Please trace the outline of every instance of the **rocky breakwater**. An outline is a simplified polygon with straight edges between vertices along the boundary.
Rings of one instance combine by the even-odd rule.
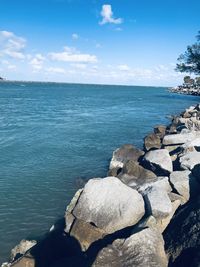
[[[180,116],[173,118],[171,124],[167,127],[161,125],[154,128],[154,132],[144,138],[144,150],[139,149],[130,144],[124,145],[113,152],[107,177],[90,179],[74,196],[66,210],[64,219],[55,224],[47,235],[36,243],[24,241],[13,250],[11,262],[1,266],[30,267],[84,266],[105,267],[129,267],[136,266],[140,267],[193,266],[199,266],[200,230],[200,199],[199,195],[200,189],[200,105],[185,110]],[[191,259],[190,250],[193,254]]]

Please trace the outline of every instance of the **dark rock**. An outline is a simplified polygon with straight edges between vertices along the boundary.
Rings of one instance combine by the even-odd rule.
[[[142,150],[138,149],[132,145],[128,144],[126,144],[124,145],[113,152],[113,155],[110,164],[110,170],[118,168],[122,168],[125,162],[126,162],[129,160],[138,161],[138,160],[144,153]]]
[[[154,133],[152,133],[145,137],[144,142],[144,146],[146,151],[149,151],[151,149],[157,149],[161,148],[161,141],[159,136]]]
[[[162,139],[166,133],[166,126],[160,125],[156,126],[154,128],[154,133]]]
[[[189,267],[187,266],[195,267],[199,267],[199,262],[195,261],[197,260],[199,254],[198,254],[200,246],[200,197],[193,199],[193,201],[189,201],[186,205],[182,206],[174,216],[172,220],[164,232],[165,248],[169,258],[169,267]]]
[[[143,184],[147,182],[153,181],[158,177],[151,171],[146,169],[133,160],[130,160],[125,163],[123,168],[121,172],[118,176],[123,182],[125,182],[124,177],[126,180],[126,177],[132,177],[132,179],[136,180],[137,185],[139,185]]]

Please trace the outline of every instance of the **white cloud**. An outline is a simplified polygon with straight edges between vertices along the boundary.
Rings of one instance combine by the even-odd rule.
[[[94,55],[86,54],[82,54],[74,48],[66,47],[64,47],[64,51],[62,52],[53,52],[49,53],[49,55],[52,60],[68,62],[72,62],[87,63],[95,63],[98,61],[96,56]]]
[[[44,61],[45,61],[45,57],[40,54],[36,54],[29,63],[33,68],[34,70],[38,70],[38,71],[42,69]]]
[[[0,52],[1,56],[7,56],[16,59],[24,59],[25,57],[24,50],[26,46],[26,41],[24,38],[16,36],[13,32],[4,31],[0,31]]]
[[[121,71],[129,71],[130,69],[128,65],[124,64],[120,65],[118,65],[117,68]]]
[[[87,65],[85,64],[78,63],[76,64],[72,64],[70,65],[78,69],[86,69],[87,67]]]
[[[17,69],[16,65],[9,65],[6,67],[10,70],[16,70]]]
[[[58,74],[65,74],[66,73],[65,69],[57,67],[48,67],[50,68],[46,68],[45,70],[50,73],[55,74],[55,73]]]
[[[102,8],[101,12],[102,20],[99,24],[102,25],[109,23],[116,24],[121,24],[123,22],[122,18],[114,18],[113,15],[112,9],[111,5],[105,4],[107,5],[103,5]]]
[[[77,33],[73,33],[72,35],[72,39],[75,40],[76,40],[80,37],[79,36]]]

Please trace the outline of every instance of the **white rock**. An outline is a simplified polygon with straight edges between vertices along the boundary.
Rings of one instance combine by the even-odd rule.
[[[160,189],[155,187],[154,187],[147,189],[146,193],[144,196],[145,202],[147,206],[147,208],[150,214],[151,214],[156,218],[164,218],[168,216],[172,213],[172,204],[168,195],[166,191]]]
[[[146,153],[144,157],[145,160],[150,163],[151,166],[155,168],[160,167],[158,168],[165,172],[172,172],[173,169],[172,162],[171,158],[167,149],[156,149],[158,150],[153,150]]]
[[[180,195],[184,197],[184,201],[185,200],[183,204],[187,202],[189,200],[190,196],[190,184],[191,172],[188,170],[184,170],[186,171],[176,171],[171,173],[170,176],[170,181],[173,185],[176,190]]]
[[[180,157],[180,164],[182,169],[187,170],[187,169],[192,170],[195,165],[200,164],[200,152],[194,151],[190,152],[189,152],[184,155]]]
[[[170,191],[171,193],[172,189],[169,183],[168,177],[159,177],[158,176],[157,181],[149,183],[147,183],[143,185],[138,187],[138,191],[142,194],[144,194],[147,189],[151,187],[155,187],[161,190],[163,190],[169,193]]]
[[[89,180],[85,186],[77,204],[76,205],[73,211],[73,215],[77,218],[86,222],[93,223],[97,227],[103,230],[108,233],[112,233],[123,228],[136,224],[143,216],[145,212],[144,207],[144,202],[142,196],[135,190],[127,186],[118,179],[114,177],[109,177],[102,179],[93,179]]]
[[[197,135],[193,132],[189,132],[191,133],[183,133],[177,134],[165,135],[165,137],[163,139],[163,145],[173,145],[184,144],[184,143],[192,141],[196,136]]]

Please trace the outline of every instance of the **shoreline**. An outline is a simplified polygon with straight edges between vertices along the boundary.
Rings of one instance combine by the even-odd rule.
[[[116,240],[124,240],[135,250],[137,246],[135,239],[151,240],[153,247],[157,251],[159,243],[160,251],[152,255],[160,266],[167,266],[170,258],[176,259],[175,246],[173,252],[164,248],[163,232],[174,218],[174,214],[191,203],[196,196],[196,192],[192,192],[194,184],[197,189],[200,181],[195,166],[200,163],[200,105],[187,109],[178,116],[173,118],[171,124],[167,126],[161,125],[155,127],[153,133],[144,138],[144,150],[138,149],[132,145],[125,145],[114,151],[108,172],[108,177],[99,179],[90,179],[83,189],[78,190],[71,202],[66,209],[65,218],[51,228],[49,234],[40,242],[30,241],[24,241],[16,248],[13,254],[12,264],[3,264],[2,267],[13,266],[26,266],[25,264],[32,266],[51,266],[64,266],[68,260],[83,264],[82,266],[103,266],[114,260],[105,248],[110,243],[111,250],[115,251]],[[133,250],[126,255],[126,248],[120,243],[122,258],[118,257],[116,261],[120,261],[124,258],[134,261]],[[63,249],[69,249],[70,245],[75,253],[74,257],[67,256],[63,261]],[[56,251],[57,245],[60,251],[48,257],[50,247]],[[129,202],[133,196],[132,203],[137,202],[138,209],[132,207]],[[104,195],[105,191],[109,192],[109,204],[107,200],[108,196]],[[191,185],[190,175],[195,176]],[[144,257],[151,261],[147,253]],[[140,250],[145,243],[138,245]],[[99,202],[98,211],[95,202]],[[187,156],[191,156],[188,164]],[[92,208],[87,201],[93,203]],[[43,254],[41,258],[37,258],[39,254]],[[118,189],[120,194],[115,195]],[[128,201],[125,195],[129,196]],[[98,253],[93,252],[98,249]],[[118,210],[121,212],[119,217]],[[56,265],[58,261],[60,265]]]
[[[176,87],[170,88],[169,90],[170,92],[175,93],[187,95],[200,96],[200,87],[196,86],[198,87],[190,87],[178,86]]]

